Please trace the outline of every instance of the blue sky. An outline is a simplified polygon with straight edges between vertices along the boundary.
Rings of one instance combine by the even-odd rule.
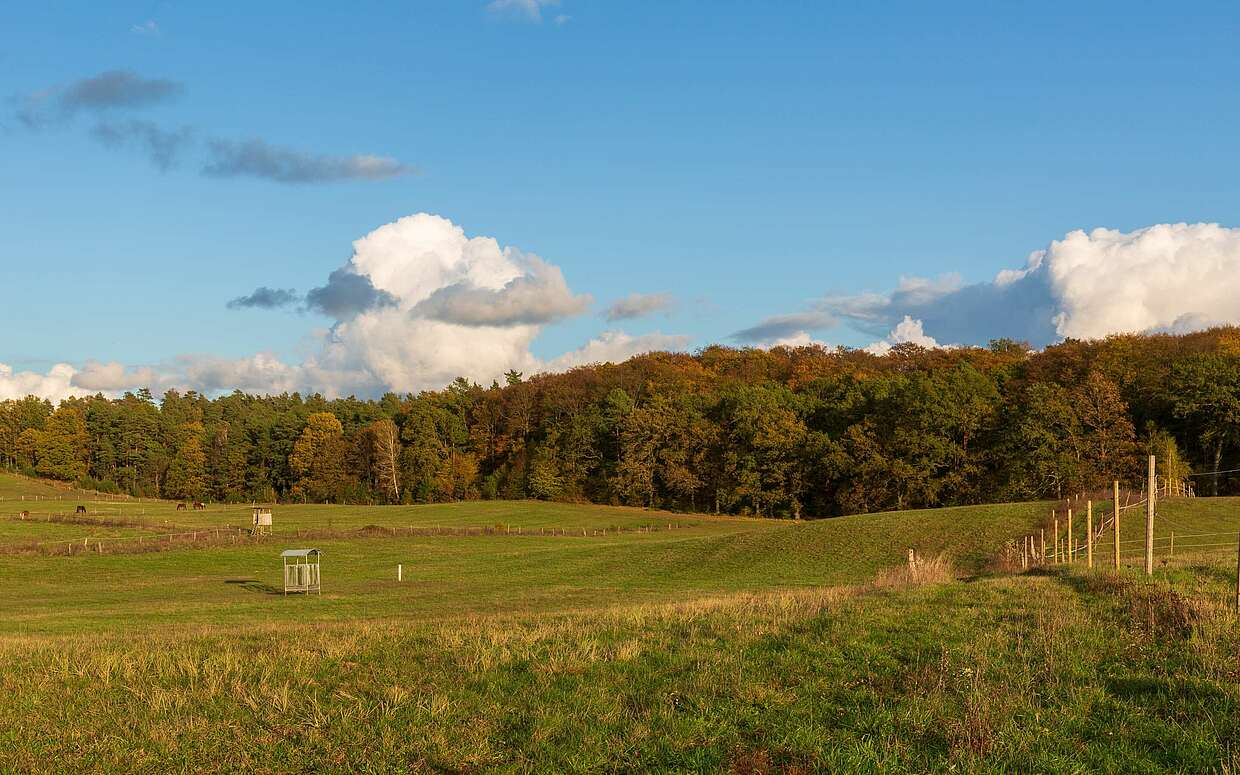
[[[353,241],[404,216],[426,211],[558,267],[572,294],[593,299],[587,309],[541,321],[529,349],[545,363],[609,331],[680,336],[689,348],[712,342],[770,344],[738,333],[775,318],[812,312],[797,332],[825,343],[867,346],[907,313],[889,296],[902,277],[960,276],[951,288],[986,282],[1076,229],[1134,230],[1176,222],[1233,224],[1239,200],[1240,12],[1226,3],[994,3],[654,2],[446,0],[420,3],[8,3],[0,13],[0,219],[2,281],[0,361],[16,373],[92,361],[164,369],[179,355],[238,359],[269,351],[291,365],[320,352],[322,332],[342,321],[313,311],[225,308],[228,301],[262,286],[309,291],[350,260]],[[251,174],[203,176],[211,143],[256,140],[312,158],[384,157],[412,170],[387,177],[289,183]],[[31,130],[15,117],[32,93],[54,102],[82,81],[111,71],[177,85],[177,94],[141,106],[78,109]],[[92,133],[99,124],[133,121],[189,132],[175,166],[160,170],[133,144],[107,148]],[[674,306],[646,317],[608,322],[605,307],[630,293],[671,293]],[[1230,320],[1231,308],[1152,312],[1151,328],[1189,319]],[[925,315],[925,334],[944,342],[1006,334],[945,321],[937,334]],[[887,306],[856,311],[862,292],[882,295]],[[1064,313],[1065,291],[1047,280],[1049,304]]]

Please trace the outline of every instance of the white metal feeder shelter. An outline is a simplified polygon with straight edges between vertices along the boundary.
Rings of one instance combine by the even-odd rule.
[[[282,552],[284,579],[284,594],[291,592],[316,593],[321,594],[320,579],[320,550],[313,548],[307,549],[289,549]]]

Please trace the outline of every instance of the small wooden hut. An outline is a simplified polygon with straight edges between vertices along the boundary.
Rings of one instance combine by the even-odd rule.
[[[291,592],[316,593],[321,595],[320,576],[320,550],[313,548],[306,549],[290,549],[282,551],[284,587],[284,594]]]
[[[253,526],[251,532],[253,535],[270,534],[272,530],[272,511],[270,507],[254,507],[252,521]]]

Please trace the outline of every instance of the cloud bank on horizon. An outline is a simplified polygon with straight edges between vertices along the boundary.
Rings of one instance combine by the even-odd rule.
[[[686,349],[689,336],[606,331],[579,348],[542,361],[530,349],[545,326],[585,312],[593,300],[572,291],[558,266],[484,236],[469,237],[459,225],[439,216],[419,212],[380,227],[354,242],[352,258],[303,296],[292,289],[261,287],[226,304],[231,309],[292,309],[324,315],[333,321],[314,355],[295,365],[263,351],[241,360],[185,353],[153,366],[134,367],[95,360],[82,365],[57,364],[46,373],[17,371],[0,363],[0,399],[37,395],[53,399],[97,393],[114,394],[142,387],[270,393],[299,390],[331,396],[438,389],[460,376],[486,384],[511,368],[527,373],[559,371],[590,363],[622,360],[645,351]],[[1000,271],[993,281],[968,285],[951,275],[935,280],[904,278],[890,293],[824,297],[807,309],[773,317],[733,335],[737,341],[762,346],[816,344],[812,333],[845,323],[879,338],[865,350],[881,355],[898,343],[979,345],[999,336],[1024,340],[1039,348],[1066,338],[1093,339],[1116,333],[1199,330],[1215,325],[1240,323],[1240,229],[1210,224],[1160,224],[1130,232],[1105,229],[1072,232],[1029,255],[1024,268]],[[673,300],[665,295],[632,294],[612,304],[603,314],[609,320],[624,320],[665,309]]]
[[[389,390],[400,393],[442,388],[459,376],[485,384],[513,369],[527,373],[565,370],[588,363],[619,361],[646,351],[685,349],[689,337],[656,333],[636,336],[609,330],[578,348],[544,362],[529,349],[545,325],[583,313],[592,302],[589,296],[572,292],[558,267],[486,236],[468,237],[461,227],[439,216],[420,212],[380,227],[354,242],[352,258],[302,299],[291,289],[261,287],[226,304],[231,309],[281,309],[301,303],[301,309],[327,315],[334,322],[321,337],[317,353],[298,364],[287,363],[269,352],[235,360],[208,355],[179,355],[155,366],[129,367],[119,363],[92,361],[78,367],[59,363],[46,374],[18,372],[0,363],[0,399],[37,395],[54,400],[99,392],[111,395],[148,386],[157,393],[173,388],[213,393],[237,389],[256,393],[321,392],[329,396],[376,395]]]
[[[935,279],[902,278],[895,289],[886,293],[826,296],[800,311],[771,317],[731,335],[738,342],[761,345],[811,342],[811,334],[846,323],[861,332],[884,338],[888,345],[896,342],[982,344],[996,338],[1013,338],[1040,348],[1066,338],[1097,339],[1111,334],[1161,331],[1184,332],[1240,321],[1240,230],[1211,223],[1156,225],[1128,232],[1110,229],[1076,230],[1030,254],[1023,268],[1000,271],[993,281],[966,285],[954,274]],[[882,351],[882,340],[870,348]]]

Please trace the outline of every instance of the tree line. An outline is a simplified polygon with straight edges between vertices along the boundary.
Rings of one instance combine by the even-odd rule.
[[[570,500],[776,517],[818,517],[880,510],[1057,497],[1120,479],[1139,481],[1147,452],[1156,451],[1173,478],[1237,467],[1240,444],[1240,328],[1220,328],[1186,335],[1128,335],[1087,342],[1070,340],[1036,352],[1021,343],[1001,339],[983,347],[932,350],[901,344],[885,355],[816,346],[764,350],[710,346],[694,354],[652,353],[622,362],[527,378],[514,371],[487,387],[459,379],[443,390],[369,400],[300,395],[254,396],[238,392],[217,397],[170,391],[157,399],[147,389],[112,399],[100,395],[51,403],[34,397],[0,402],[0,466],[109,492],[224,502],[418,503],[486,498]],[[1240,476],[1225,474],[1194,478],[1200,494],[1240,493]]]

